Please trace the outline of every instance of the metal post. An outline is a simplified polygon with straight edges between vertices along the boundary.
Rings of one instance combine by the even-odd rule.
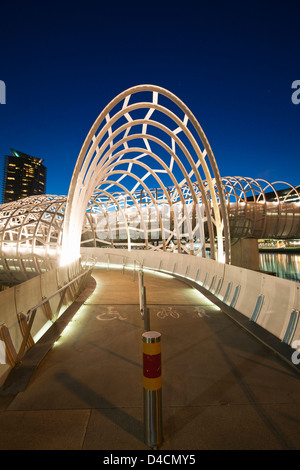
[[[146,289],[144,286],[143,291],[143,295],[144,305],[143,309],[144,315],[144,329],[147,331],[151,330],[150,329],[150,314],[149,310],[147,306],[146,297]]]
[[[142,334],[143,346],[143,389],[144,411],[144,439],[145,443],[149,448],[156,449],[161,444],[163,436],[162,429],[162,388],[161,365],[161,334],[155,331],[148,331]]]
[[[145,306],[144,297],[144,274],[142,270],[139,270],[138,272],[139,290],[139,300],[140,306],[141,318],[143,321],[144,317],[144,304]]]
[[[139,299],[140,305],[141,319],[144,320],[144,329],[147,331],[151,330],[150,329],[150,318],[149,309],[147,308],[146,297],[146,289],[144,285],[144,274],[142,270],[138,270],[139,290]]]
[[[33,324],[37,309],[34,309],[31,313],[29,321],[21,345],[15,361],[16,365],[22,359],[25,349],[31,330],[32,324]]]
[[[134,259],[134,266],[133,279],[135,282],[136,276],[136,262]]]

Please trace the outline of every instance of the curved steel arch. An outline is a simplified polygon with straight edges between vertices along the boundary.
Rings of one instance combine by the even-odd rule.
[[[167,195],[168,180],[173,178],[178,160],[175,155],[181,160],[185,159],[186,165],[182,162],[183,168],[187,167],[191,169],[185,178],[177,182],[180,189],[185,183],[189,186],[196,181],[200,190],[198,203],[205,206],[205,218],[201,218],[201,212],[197,211],[197,219],[199,224],[206,222],[208,226],[210,251],[213,259],[230,262],[230,241],[229,222],[222,182],[213,152],[201,127],[189,108],[177,97],[166,89],[153,85],[140,85],[128,89],[117,96],[106,106],[95,121],[84,142],[75,166],[68,194],[64,224],[62,248],[62,263],[80,256],[80,239],[86,208],[95,188],[113,175],[121,174],[115,181],[115,185],[125,177],[129,176],[134,163],[142,163],[149,153],[154,154],[149,143],[158,128],[169,141],[168,148],[174,153],[168,157],[168,162],[158,168],[150,168],[144,165],[145,172],[139,177],[137,183],[128,190],[133,194],[139,186],[145,187],[144,183],[151,176],[164,175],[161,185],[170,206]],[[144,146],[139,149],[130,147],[130,132],[138,126],[142,126],[142,132],[137,133]],[[150,100],[130,102],[135,100],[139,93],[147,95]],[[127,164],[127,170],[116,170],[115,166]],[[168,108],[161,101],[168,99]],[[163,159],[157,155],[156,162]],[[118,150],[118,155],[114,160],[114,155]],[[130,151],[134,156],[128,158]],[[181,203],[185,202],[180,194]],[[170,108],[176,107],[176,113]],[[135,175],[131,174],[133,181]],[[141,117],[145,110],[146,114]]]

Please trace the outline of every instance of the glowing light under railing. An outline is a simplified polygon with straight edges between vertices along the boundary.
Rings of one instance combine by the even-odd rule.
[[[214,304],[213,303],[210,307],[214,310],[217,311],[221,311],[221,308]]]
[[[84,311],[89,309],[89,306],[82,305],[77,312],[72,318],[63,330],[60,335],[54,343],[54,347],[61,345],[63,341],[70,337],[72,334],[76,333],[76,329],[78,326],[77,322],[78,318],[84,314]]]
[[[154,273],[158,275],[159,276],[167,278],[174,278],[174,276],[165,271],[158,271],[154,269],[148,268],[143,268],[144,271]]]
[[[215,306],[215,304],[211,301],[203,294],[196,289],[194,289],[195,295],[196,297],[199,296],[199,298],[201,301],[205,301],[205,304],[211,306]]]
[[[34,335],[33,339],[35,343],[42,337],[53,324],[49,319],[38,332]]]

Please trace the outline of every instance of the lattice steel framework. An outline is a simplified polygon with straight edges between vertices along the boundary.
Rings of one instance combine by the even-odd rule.
[[[285,182],[279,181],[271,183],[263,179],[254,179],[247,177],[223,177],[222,180],[224,189],[226,194],[227,208],[229,216],[231,237],[233,239],[245,238],[268,239],[295,239],[300,237],[300,188]]]
[[[125,91],[112,100],[95,121],[82,147],[73,173],[68,196],[33,196],[0,206],[0,278],[1,282],[16,283],[52,268],[63,258],[67,261],[80,255],[80,246],[98,247],[105,246],[162,250],[206,256],[208,251],[211,258],[230,262],[230,240],[247,237],[258,238],[300,238],[300,197],[299,188],[283,182],[270,183],[262,179],[256,180],[245,177],[220,177],[214,156],[204,133],[198,122],[191,112],[175,95],[164,89],[150,85],[141,85]]]
[[[9,283],[21,281],[34,275],[50,269],[56,264],[62,240],[62,227],[66,201],[66,197],[62,196],[56,196],[42,195],[40,196],[33,196],[4,204],[0,206],[0,262],[1,280]]]
[[[171,239],[176,235],[177,250],[181,252],[182,224],[186,224],[185,233],[188,240],[188,252],[195,254],[194,238],[197,231],[199,244],[195,253],[205,255],[204,224],[208,232],[211,257],[220,261],[230,262],[230,242],[229,223],[221,180],[215,158],[204,132],[193,114],[183,102],[169,91],[155,85],[140,85],[126,90],[110,102],[97,118],[86,138],[76,164],[70,186],[64,224],[62,255],[63,263],[80,256],[80,240],[86,209],[92,194],[96,191],[98,199],[107,201],[122,213],[128,242],[127,247],[131,249],[130,230],[124,210],[131,204],[139,214],[148,247],[147,226],[142,208],[151,205],[152,211],[151,218],[155,212],[160,229],[161,249],[166,250]],[[163,222],[161,210],[163,206],[171,213],[172,227],[166,228]],[[193,205],[187,205],[184,193],[187,187]],[[126,194],[122,201],[113,195],[121,193]],[[183,216],[179,215],[178,208],[181,204]],[[102,208],[105,216],[109,205],[106,201],[106,209]],[[136,197],[137,190],[140,190],[140,202]],[[193,215],[188,217],[189,209]],[[198,194],[194,191],[197,184]],[[169,187],[174,188],[171,194]],[[154,195],[152,188],[156,188]]]
[[[61,252],[63,228],[67,196],[33,196],[0,206],[0,281],[12,284],[23,281],[56,266]],[[88,202],[81,235],[81,246],[90,247],[121,247],[128,248],[128,240],[132,247],[157,250],[162,243],[161,234],[164,229],[169,235],[166,245],[168,250],[179,251],[174,228],[174,220],[170,212],[160,210],[161,218],[157,218],[157,212],[152,204],[152,197],[158,204],[165,199],[161,190],[153,189],[151,197],[142,190],[138,190],[128,198],[128,193],[119,191],[107,194],[96,190]],[[224,177],[222,181],[228,213],[232,240],[247,237],[260,238],[289,239],[300,238],[300,189],[283,182],[270,183],[264,180],[256,180],[244,177]],[[177,217],[183,230],[180,236],[181,252],[190,252],[188,233],[185,229],[185,216],[179,199],[179,209]],[[190,188],[184,184],[181,189],[189,215],[193,214],[188,207],[194,207]],[[171,197],[178,202],[178,197],[175,186],[167,189]],[[203,238],[207,241],[206,248],[210,247],[208,230],[204,226]],[[197,198],[201,194],[198,187],[196,183],[192,187]],[[207,182],[203,181],[204,187],[208,189]],[[158,226],[160,221],[163,227]]]

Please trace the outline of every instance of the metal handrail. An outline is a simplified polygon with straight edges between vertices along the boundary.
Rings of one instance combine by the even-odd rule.
[[[62,287],[58,289],[52,294],[28,310],[26,314],[26,322],[29,318],[29,322],[25,333],[18,353],[15,362],[16,365],[22,359],[24,352],[30,333],[33,323],[37,309],[41,307],[52,298],[61,292],[66,290],[68,287],[81,278],[88,275],[92,270],[94,266],[86,270],[82,273],[77,276]]]
[[[135,259],[132,260],[130,257],[122,254],[122,255],[118,253],[107,253],[108,260],[107,263],[109,267],[109,261],[110,263],[109,257],[111,256],[122,257],[123,264],[122,262],[123,269],[125,267],[124,263],[124,259],[131,261],[132,261],[133,265],[133,268],[136,268],[136,264],[139,268],[143,269],[143,265],[139,260]]]
[[[46,298],[45,298],[40,302],[33,307],[28,310],[26,314],[26,320],[28,320],[30,313],[35,310],[42,306],[43,304],[47,302],[56,295],[61,292],[68,287],[77,280],[85,275],[91,270],[94,268],[89,268],[89,269],[82,273],[77,276],[62,287],[57,290],[52,294]]]
[[[114,253],[108,253],[107,256],[108,256],[107,265],[109,268],[110,259],[110,255],[119,257],[122,256],[122,260],[123,274],[125,267],[124,260],[129,260],[133,263],[134,275],[134,281],[135,279],[135,270],[138,270],[138,282],[139,296],[140,310],[141,318],[144,322],[144,329],[149,332],[150,328],[150,317],[149,308],[147,307],[146,294],[146,288],[144,284],[144,266],[142,262],[134,258],[133,260],[127,256],[122,254],[122,255]]]

